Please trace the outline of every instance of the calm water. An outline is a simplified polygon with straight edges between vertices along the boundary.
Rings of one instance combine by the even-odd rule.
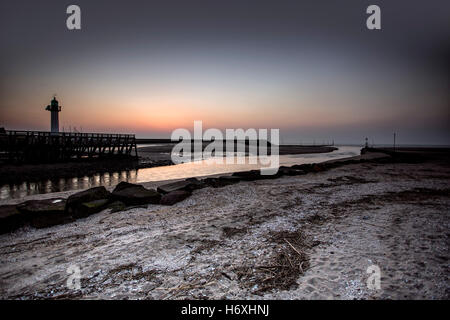
[[[113,186],[122,181],[137,183],[194,177],[217,174],[261,168],[259,164],[250,164],[250,159],[247,157],[238,157],[242,160],[246,160],[244,164],[222,164],[212,163],[211,159],[175,165],[150,168],[118,172],[111,174],[108,173],[78,178],[51,180],[34,183],[23,183],[19,185],[5,185],[0,188],[0,199],[5,199],[20,198],[29,195],[64,191],[79,190],[97,186]],[[337,150],[330,153],[320,154],[284,155],[280,156],[280,166],[285,165],[289,166],[295,164],[316,163],[329,160],[359,155],[361,147],[351,146],[342,146]]]

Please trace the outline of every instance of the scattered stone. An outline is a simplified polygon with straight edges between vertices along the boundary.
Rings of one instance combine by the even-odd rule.
[[[71,216],[65,210],[66,200],[59,198],[51,198],[53,199],[39,200],[30,200],[23,203],[17,205],[17,210],[21,212],[26,218],[30,223],[31,226],[37,228],[43,228],[55,225],[66,223],[72,221]]]
[[[288,174],[288,175],[293,176],[301,175],[305,175],[307,173],[303,170],[299,169],[291,169]]]
[[[67,199],[66,206],[66,211],[75,218],[78,218],[87,216],[87,207],[83,204],[98,200],[102,200],[109,199],[111,195],[104,186],[100,187],[95,187],[72,195]]]
[[[219,178],[207,178],[203,179],[203,180],[205,184],[206,185],[211,187],[216,188],[219,186],[218,179]]]
[[[178,191],[173,191],[162,196],[161,201],[160,203],[163,205],[172,205],[181,201],[182,201],[190,196],[192,194],[188,191],[182,190],[176,190]]]
[[[188,191],[192,191],[206,187],[205,183],[201,180],[196,179],[198,178],[192,177],[194,178],[189,178],[185,179],[186,182],[190,182],[191,184],[186,188],[190,190],[186,190]]]
[[[282,175],[291,176],[302,175],[307,173],[304,170],[292,168],[293,167],[280,167],[279,169],[279,173]]]
[[[123,190],[127,188],[138,186],[138,185],[122,181],[123,182],[121,182],[117,185],[113,191],[113,192],[117,192]]]
[[[298,169],[302,170],[307,173],[312,172],[314,172],[314,170],[313,168],[315,164],[304,164],[300,165],[295,165],[290,168],[297,169]]]
[[[219,183],[225,186],[225,185],[229,185],[237,183],[241,181],[242,180],[238,177],[234,176],[222,176],[218,178]]]
[[[109,199],[99,199],[101,200],[96,200],[88,202],[82,203],[78,208],[77,213],[77,217],[86,217],[95,213],[97,213],[101,211],[106,208],[109,201]]]
[[[115,201],[111,203],[106,207],[110,209],[111,209],[111,213],[122,211],[126,209],[126,204],[120,201]]]
[[[11,232],[25,225],[26,224],[26,220],[23,214],[17,210],[16,205],[4,205],[0,207],[0,234]]]
[[[178,191],[182,190],[187,191],[191,191],[200,188],[200,187],[202,183],[196,179],[194,179],[196,178],[179,181],[174,182],[157,187],[157,191],[163,194],[166,194],[174,191]]]
[[[325,170],[325,169],[322,165],[316,164],[314,164],[313,168],[312,168],[314,172],[321,172]]]
[[[250,170],[252,171],[247,171],[237,172],[233,173],[232,176],[237,177],[238,177],[242,180],[249,181],[257,180],[261,179],[260,171],[258,170]]]
[[[112,194],[112,199],[120,201],[124,203],[128,206],[132,205],[155,204],[159,204],[161,197],[159,193],[154,190],[146,189],[141,185],[137,185],[129,184],[126,188],[122,188],[126,186],[124,185],[118,190],[115,189]]]
[[[205,184],[214,188],[224,187],[225,186],[237,183],[241,181],[241,178],[236,176],[222,176],[218,178],[206,178],[203,180]]]

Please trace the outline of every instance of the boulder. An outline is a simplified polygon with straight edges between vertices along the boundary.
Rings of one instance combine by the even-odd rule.
[[[282,166],[282,167],[279,168],[279,172],[281,175],[292,176],[301,175],[306,173],[303,170],[299,169],[294,169],[296,168]]]
[[[306,173],[312,172],[313,170],[313,165],[311,164],[302,164],[300,165],[294,165],[290,167],[293,169],[295,169],[304,171]]]
[[[285,176],[289,175],[289,174],[291,170],[295,170],[296,169],[292,169],[285,167],[284,168],[280,167],[278,172],[281,176]]]
[[[216,187],[220,186],[218,184],[218,178],[207,178],[203,179],[203,180],[205,184],[205,185],[216,188]]]
[[[101,200],[96,200],[88,202],[81,203],[77,210],[76,214],[77,218],[84,217],[86,217],[95,213],[97,213],[101,211],[106,208],[108,203],[109,203],[109,199],[99,199]]]
[[[325,170],[325,169],[322,165],[318,164],[314,164],[312,170],[317,173],[317,172],[321,172]]]
[[[191,192],[183,190],[176,190],[178,191],[173,191],[169,193],[163,195],[160,203],[163,205],[172,205],[181,201],[182,201],[187,198],[191,195]]]
[[[89,205],[87,206],[83,204],[99,200],[105,200],[110,199],[111,194],[107,191],[105,187],[101,186],[102,187],[95,187],[72,195],[67,199],[66,206],[66,212],[71,215],[75,218],[79,218],[83,217],[88,216],[92,209],[88,209]]]
[[[106,207],[110,209],[111,209],[111,213],[122,211],[126,209],[126,204],[120,201],[115,201],[111,203]]]
[[[160,194],[154,190],[147,189],[140,185],[136,185],[130,184],[124,188],[125,184],[118,190],[115,189],[112,194],[112,199],[123,202],[127,206],[133,205],[154,204],[159,204],[161,198],[161,194]]]
[[[220,186],[224,186],[233,184],[237,183],[241,181],[240,177],[234,176],[222,176],[218,178],[218,183],[219,181]]]
[[[287,175],[288,175],[292,176],[303,175],[307,173],[303,170],[299,169],[290,169]]]
[[[0,234],[11,232],[25,225],[26,221],[25,217],[18,209],[17,211],[16,205],[4,205],[0,207]]]
[[[138,186],[137,184],[134,184],[122,181],[123,182],[121,182],[114,188],[113,192],[115,192],[123,190],[127,188]]]
[[[195,178],[190,178],[188,179],[174,182],[163,185],[158,187],[157,190],[159,193],[166,194],[175,191],[183,190],[186,191],[191,191],[204,187],[204,182],[200,181]]]
[[[236,177],[240,177],[238,178],[245,181],[251,181],[261,179],[263,176],[260,175],[260,171],[258,170],[250,170],[252,171],[247,171],[237,172],[233,173],[232,176]]]
[[[326,162],[321,165],[326,169],[331,169],[336,168],[342,165],[339,161],[333,161],[329,162]]]
[[[39,200],[30,200],[23,203],[17,205],[17,209],[23,214],[30,223],[31,226],[37,228],[43,228],[65,223],[72,221],[72,219],[69,213],[65,211],[66,201],[65,199],[57,198],[51,198],[53,199]]]
[[[100,186],[102,187],[97,187],[91,188],[87,190],[79,192],[70,196],[67,200],[66,205],[68,208],[76,206],[81,204],[82,203],[109,198],[111,194],[106,189],[104,186]]]
[[[188,191],[191,191],[199,189],[206,187],[205,183],[201,180],[196,179],[198,178],[192,177],[194,178],[189,178],[185,179],[186,182],[190,182],[191,184],[186,188],[190,190],[186,190]]]
[[[216,188],[222,187],[237,183],[241,181],[241,178],[236,176],[222,176],[218,178],[206,178],[203,180],[205,184],[206,185],[211,187]]]

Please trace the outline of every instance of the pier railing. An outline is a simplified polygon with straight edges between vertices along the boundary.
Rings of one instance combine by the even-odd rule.
[[[28,163],[39,163],[65,161],[76,159],[89,158],[130,157],[137,157],[137,152],[136,139],[134,134],[85,133],[65,132],[56,133],[52,132],[36,131],[27,131],[7,130],[0,133],[0,159],[11,162]]]

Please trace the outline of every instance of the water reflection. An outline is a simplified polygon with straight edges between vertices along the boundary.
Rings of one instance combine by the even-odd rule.
[[[251,164],[248,157],[246,157],[243,164],[236,164],[217,163],[211,164],[211,160],[205,160],[180,164],[171,166],[166,166],[117,172],[112,172],[81,177],[77,178],[49,180],[38,182],[27,182],[17,185],[13,184],[0,186],[0,199],[6,199],[21,198],[29,195],[67,191],[74,190],[80,190],[98,186],[114,186],[123,181],[137,183],[175,179],[234,172],[260,168],[260,164]],[[339,149],[330,153],[320,154],[283,155],[279,157],[280,165],[289,165],[328,161],[328,160],[353,156],[360,154],[360,147],[339,147]]]
[[[29,195],[67,191],[85,189],[98,186],[114,186],[120,182],[125,181],[133,183],[137,182],[138,170],[129,170],[131,171],[114,172],[74,178],[69,178],[53,179],[37,182],[25,182],[21,184],[13,184],[5,185],[0,188],[0,199],[8,199],[25,197]]]

